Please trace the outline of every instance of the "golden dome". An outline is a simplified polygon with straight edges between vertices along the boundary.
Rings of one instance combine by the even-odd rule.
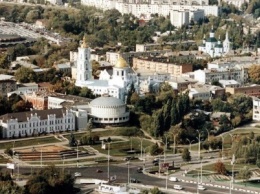
[[[115,66],[113,67],[119,68],[123,68],[128,67],[128,65],[124,58],[120,55]]]
[[[81,46],[81,48],[88,48],[88,46],[86,42],[86,37],[84,35],[83,40]]]

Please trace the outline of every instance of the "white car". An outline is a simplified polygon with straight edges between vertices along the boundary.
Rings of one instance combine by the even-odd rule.
[[[205,190],[206,188],[202,185],[198,185],[198,190]]]
[[[179,180],[175,177],[171,177],[170,176],[169,181],[176,182]]]
[[[81,173],[79,172],[75,172],[74,176],[76,177],[80,177],[81,175]]]
[[[180,185],[174,185],[174,187],[173,188],[177,190],[182,190],[184,188]]]

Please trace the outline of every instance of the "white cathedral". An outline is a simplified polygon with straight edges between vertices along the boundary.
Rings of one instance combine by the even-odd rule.
[[[226,36],[224,42],[223,40],[223,44],[220,39],[218,41],[215,37],[215,34],[213,28],[212,29],[210,33],[209,38],[206,39],[204,35],[203,44],[198,48],[200,52],[201,51],[202,51],[209,54],[212,57],[220,57],[224,55],[230,51],[231,49],[231,42],[229,41],[228,32],[226,32]]]
[[[92,67],[90,59],[90,47],[88,46],[84,37],[81,45],[78,49],[78,55],[76,64],[77,66],[77,76],[75,85],[81,87],[86,87],[92,90],[93,94],[102,95],[107,94],[107,95],[115,97],[124,101],[128,91],[132,83],[133,83],[137,92],[138,92],[139,83],[138,82],[138,77],[136,73],[134,73],[125,60],[120,56],[116,64],[113,68],[113,72],[111,76],[106,69],[101,71],[100,75],[99,80],[94,80],[92,74]]]

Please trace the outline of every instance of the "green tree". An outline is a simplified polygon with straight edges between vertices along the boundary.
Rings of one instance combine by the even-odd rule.
[[[10,65],[10,63],[8,59],[8,55],[6,54],[2,54],[4,55],[0,55],[0,68],[4,69],[8,69]]]
[[[215,172],[217,172],[219,174],[226,175],[227,173],[226,167],[225,167],[224,163],[219,160],[220,161],[218,161],[214,164],[214,168]]]
[[[66,174],[61,171],[53,166],[49,166],[45,168],[40,170],[30,177],[25,186],[24,186],[26,194],[48,194],[55,193],[72,194],[76,193],[76,191],[73,186],[74,186],[74,180],[70,174]]]
[[[159,190],[160,189],[156,187],[152,189],[151,188],[150,193],[153,194],[163,194],[163,192]]]
[[[260,66],[258,65],[251,65],[248,70],[249,78],[253,83],[259,84],[260,82]]]
[[[249,180],[252,175],[252,173],[247,166],[245,166],[239,171],[238,176],[239,177],[245,182]]]
[[[157,155],[162,153],[162,149],[159,147],[157,143],[156,143],[151,146],[150,147],[149,151],[151,155]]]
[[[35,82],[36,78],[36,75],[34,71],[30,68],[25,67],[21,67],[15,72],[15,76],[16,80],[22,83]]]
[[[188,148],[184,148],[184,149],[182,153],[182,157],[183,161],[187,162],[191,161],[191,156]]]
[[[77,140],[76,140],[74,135],[71,131],[69,142],[69,146],[72,147],[76,146],[77,144]]]

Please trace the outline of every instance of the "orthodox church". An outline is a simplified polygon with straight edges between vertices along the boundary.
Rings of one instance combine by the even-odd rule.
[[[224,55],[230,51],[231,49],[231,42],[229,41],[228,32],[226,32],[226,36],[224,42],[223,40],[223,44],[220,39],[218,41],[215,37],[215,33],[213,29],[213,27],[209,35],[209,38],[206,39],[204,35],[203,43],[200,47],[199,45],[199,51],[202,51],[209,54],[212,57],[220,57]]]
[[[115,97],[124,101],[127,93],[133,83],[137,93],[139,90],[139,82],[137,74],[134,72],[132,70],[122,56],[120,56],[116,64],[113,68],[113,70],[111,74],[106,70],[101,71],[100,76],[98,80],[93,79],[92,72],[92,67],[90,59],[90,47],[88,46],[84,37],[82,42],[78,50],[78,55],[76,64],[77,66],[77,76],[75,85],[81,87],[86,87],[92,90],[93,94],[102,95],[106,94],[107,95]]]

